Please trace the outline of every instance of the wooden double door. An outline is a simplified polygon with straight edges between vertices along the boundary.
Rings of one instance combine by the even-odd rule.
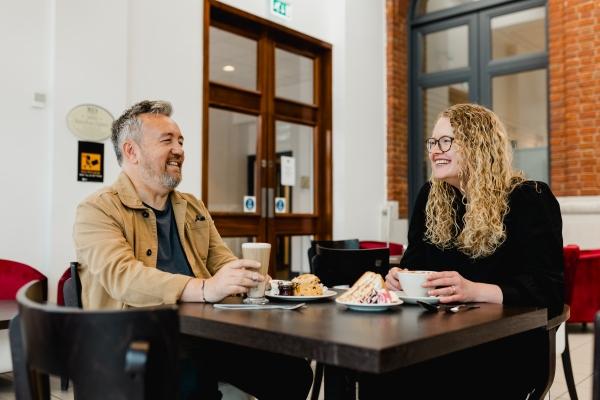
[[[205,4],[203,156],[203,201],[207,204],[221,235],[235,254],[241,257],[241,244],[248,241],[270,242],[272,246],[270,272],[272,277],[287,278],[291,272],[300,273],[308,270],[307,252],[311,239],[331,239],[332,220],[331,45],[212,0],[207,0]]]

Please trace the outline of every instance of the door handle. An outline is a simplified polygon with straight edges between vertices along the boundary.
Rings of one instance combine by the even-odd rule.
[[[270,219],[274,218],[274,188],[269,188],[267,189],[268,193],[268,207],[267,211],[268,217]]]
[[[267,188],[263,187],[262,189],[261,187],[261,214],[260,212],[261,218],[265,218],[267,215],[267,205],[268,201],[267,196]]]

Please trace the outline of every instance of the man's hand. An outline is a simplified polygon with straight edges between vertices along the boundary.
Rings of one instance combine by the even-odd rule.
[[[238,259],[223,265],[213,277],[205,280],[203,294],[202,291],[202,279],[192,279],[185,287],[180,300],[183,301],[202,301],[203,299],[207,302],[217,302],[228,296],[248,292],[249,288],[255,287],[266,278],[256,271],[260,268],[260,263],[252,260]]]

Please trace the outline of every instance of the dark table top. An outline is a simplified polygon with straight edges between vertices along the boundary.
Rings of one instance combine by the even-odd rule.
[[[418,306],[404,304],[384,312],[365,312],[351,311],[331,300],[322,302],[308,302],[306,308],[294,311],[284,310],[229,310],[215,309],[211,304],[195,303],[182,303],[179,309],[181,333],[241,345],[246,347],[313,359],[331,365],[365,372],[380,373],[406,366],[501,338],[547,326],[546,309],[537,309],[529,307],[508,307],[492,304],[481,304],[481,308],[454,313],[426,313]],[[239,302],[240,298],[229,298],[224,302]]]
[[[0,330],[7,329],[10,321],[18,312],[18,305],[17,301],[13,300],[0,300]]]

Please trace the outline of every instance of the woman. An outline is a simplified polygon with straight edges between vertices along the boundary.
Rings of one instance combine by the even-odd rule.
[[[443,303],[456,302],[483,302],[513,305],[546,307],[551,317],[561,312],[563,304],[562,222],[558,203],[546,184],[526,180],[511,168],[511,151],[503,125],[493,112],[481,106],[472,104],[458,104],[442,112],[426,145],[432,170],[431,181],[423,186],[416,201],[408,233],[409,245],[401,261],[402,268],[433,270],[424,286]],[[471,383],[457,398],[490,398],[525,399],[542,376],[547,360],[548,337],[542,332],[529,332],[516,337],[494,342],[432,361],[413,370],[437,371],[449,382],[461,382],[466,370],[485,388],[484,392],[476,391]],[[386,285],[392,289],[401,289],[396,276],[398,268],[392,268],[386,276]],[[531,398],[538,398],[541,393],[534,393]],[[419,381],[417,372],[413,380]]]
[[[558,203],[545,183],[526,181],[521,174],[512,170],[510,148],[503,125],[492,111],[480,106],[471,104],[458,104],[443,112],[435,125],[432,136],[426,142],[432,169],[432,179],[421,189],[415,204],[409,230],[409,245],[401,261],[401,267],[411,269],[429,269],[443,271],[432,274],[425,286],[431,288],[430,295],[438,296],[441,302],[483,302],[548,307],[551,317],[561,312],[563,304],[562,224]],[[399,268],[392,268],[386,277],[388,288],[401,289],[395,274]]]

